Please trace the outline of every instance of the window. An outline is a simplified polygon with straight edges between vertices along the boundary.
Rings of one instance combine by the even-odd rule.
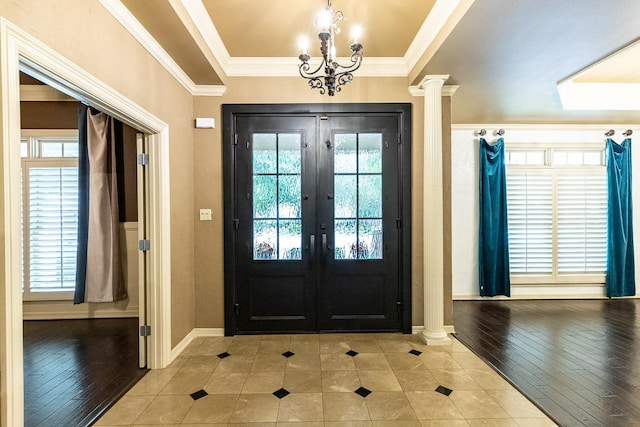
[[[510,262],[512,284],[567,284],[574,283],[587,284],[604,283],[606,263],[607,189],[604,148],[588,146],[579,148],[551,146],[530,148],[506,149],[509,238]]]
[[[63,299],[70,298],[75,285],[78,190],[77,163],[78,149],[77,132],[73,131],[57,132],[23,132],[20,149],[22,177],[23,284],[23,299]]]

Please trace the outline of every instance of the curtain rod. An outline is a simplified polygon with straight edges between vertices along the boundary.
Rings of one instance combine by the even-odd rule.
[[[605,136],[612,137],[615,133],[616,132],[612,129],[606,132],[605,131]],[[633,132],[631,129],[629,129],[622,133],[622,135],[627,136],[631,136]]]
[[[495,132],[495,135],[499,136],[503,136],[506,132],[504,129],[500,129]],[[476,133],[480,136],[484,136],[487,132],[486,129],[481,129]]]

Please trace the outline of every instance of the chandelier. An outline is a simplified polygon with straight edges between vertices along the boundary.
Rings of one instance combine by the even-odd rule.
[[[354,42],[349,46],[351,53],[348,65],[339,64],[336,57],[335,36],[340,33],[338,22],[344,17],[342,11],[336,11],[332,8],[331,0],[328,0],[328,5],[316,19],[315,26],[319,29],[318,36],[320,40],[320,51],[322,55],[322,61],[318,67],[312,71],[309,62],[311,58],[307,53],[306,42],[302,48],[302,52],[299,56],[300,61],[299,72],[302,77],[308,80],[309,86],[313,89],[319,89],[321,94],[327,93],[333,97],[335,92],[341,92],[342,86],[353,81],[352,72],[360,67],[362,60],[362,45],[357,40],[358,35],[354,32]],[[320,71],[325,70],[323,75]]]

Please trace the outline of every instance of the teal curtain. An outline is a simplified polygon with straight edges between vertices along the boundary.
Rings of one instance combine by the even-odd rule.
[[[607,162],[608,201],[607,224],[607,254],[606,293],[607,297],[635,296],[635,276],[633,230],[632,179],[631,138],[625,139],[622,144],[618,144],[609,137],[606,142]]]
[[[504,156],[504,139],[500,138],[492,146],[484,138],[480,138],[480,165],[479,200],[480,204],[479,215],[479,291],[481,296],[492,296],[501,295],[510,296],[510,283],[507,210],[506,175]]]

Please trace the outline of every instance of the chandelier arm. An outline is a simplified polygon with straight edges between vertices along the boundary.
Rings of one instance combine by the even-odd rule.
[[[299,66],[299,72],[302,77],[307,79],[318,78],[314,75],[317,73],[326,65],[324,58],[322,61],[316,69],[311,72],[309,72],[310,66],[309,62],[302,62]]]

